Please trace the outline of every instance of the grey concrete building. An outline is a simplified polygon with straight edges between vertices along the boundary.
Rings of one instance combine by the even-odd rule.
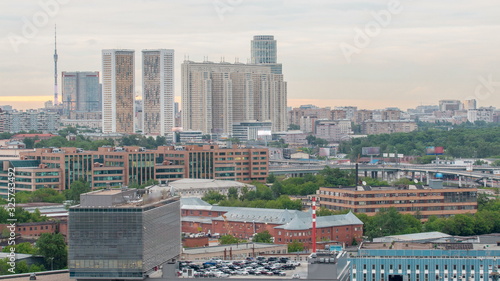
[[[181,251],[180,206],[179,197],[171,196],[169,189],[163,185],[144,190],[128,189],[108,189],[95,191],[81,195],[81,204],[70,208],[69,213],[69,265],[70,277],[79,280],[142,280],[166,263],[173,261],[179,257]]]
[[[82,113],[89,112],[100,112],[102,109],[101,86],[99,83],[99,72],[95,71],[91,72],[62,72],[62,92],[63,114],[71,117],[68,119],[82,119]],[[81,114],[76,114],[78,112]]]

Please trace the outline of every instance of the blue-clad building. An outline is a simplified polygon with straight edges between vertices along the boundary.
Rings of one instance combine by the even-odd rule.
[[[500,264],[500,249],[497,245],[500,241],[500,236],[493,236],[498,238],[499,242],[490,244],[463,242],[427,242],[421,243],[401,241],[393,242],[368,243],[360,246],[356,256],[351,256],[351,281],[477,281],[496,280],[492,278]],[[480,242],[480,238],[476,238]]]

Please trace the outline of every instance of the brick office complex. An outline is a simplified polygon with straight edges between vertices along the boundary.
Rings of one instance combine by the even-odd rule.
[[[135,183],[142,184],[151,179],[162,181],[186,178],[229,180],[249,183],[255,180],[263,183],[268,175],[268,150],[259,148],[221,148],[216,145],[190,145],[186,146],[162,146],[152,150],[134,146],[126,147],[101,147],[96,151],[87,151],[77,148],[42,148],[32,152],[20,153],[21,160],[4,161],[0,171],[0,196],[7,196],[8,170],[15,168],[16,189],[20,191],[31,191],[42,188],[51,188],[59,190],[69,189],[71,183],[82,178],[90,183],[93,189],[97,188],[125,186]]]
[[[312,215],[310,211],[285,210],[281,209],[246,208],[213,206],[197,198],[181,198],[182,231],[186,233],[198,233],[202,232],[221,235],[230,234],[241,239],[248,239],[255,233],[259,233],[267,230],[274,238],[274,244],[286,244],[296,241],[303,243],[305,247],[311,248],[312,226]],[[317,228],[316,233],[317,241],[336,241],[350,246],[355,239],[358,243],[362,240],[363,224],[353,213],[343,215],[323,216],[317,218]]]
[[[422,219],[426,219],[430,216],[446,217],[457,214],[472,213],[477,212],[477,188],[465,188],[443,187],[442,184],[433,188],[418,186],[411,186],[402,188],[394,187],[344,187],[340,188],[334,187],[321,187],[319,191],[320,201],[320,206],[332,210],[351,210],[356,213],[364,213],[368,215],[375,215],[380,209],[394,207],[401,213],[414,213],[418,211]]]

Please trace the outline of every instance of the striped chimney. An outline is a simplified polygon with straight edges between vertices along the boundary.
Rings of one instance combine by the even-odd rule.
[[[315,253],[316,253],[316,199],[314,195],[312,198],[312,252]]]

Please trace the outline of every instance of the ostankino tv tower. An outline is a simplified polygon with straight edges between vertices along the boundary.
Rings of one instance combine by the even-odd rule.
[[[58,77],[57,70],[57,62],[58,58],[57,51],[57,40],[56,29],[56,25],[55,27],[55,43],[54,62],[54,71],[55,69],[54,76],[55,83],[54,86],[54,106],[56,106],[59,104],[58,99],[58,92],[57,75]]]

